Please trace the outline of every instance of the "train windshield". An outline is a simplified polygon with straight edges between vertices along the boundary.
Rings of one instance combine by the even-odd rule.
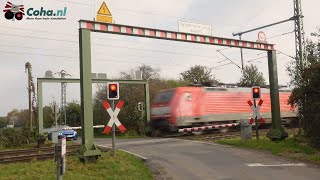
[[[161,93],[156,96],[158,97],[156,97],[154,102],[157,103],[166,103],[170,101],[171,101],[171,100],[174,95],[174,90],[169,90],[171,91],[167,91],[161,92]]]

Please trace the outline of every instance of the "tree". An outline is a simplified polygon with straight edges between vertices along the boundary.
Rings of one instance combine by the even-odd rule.
[[[312,33],[311,37],[312,36],[318,38],[318,42],[314,42],[309,39],[306,44],[307,56],[307,62],[305,67],[303,70],[299,65],[295,66],[294,64],[289,65],[288,70],[290,77],[291,75],[292,80],[291,82],[295,87],[290,97],[289,102],[292,106],[298,105],[299,117],[305,135],[311,139],[314,145],[320,147],[320,130],[319,132],[320,124],[320,95],[320,50],[320,29],[318,29],[318,33]]]
[[[26,126],[28,123],[29,122],[28,117],[28,111],[27,109],[23,110],[14,109],[8,113],[7,114],[7,118],[9,121],[13,119],[14,118],[15,120],[14,125],[15,123],[15,127],[19,127]]]
[[[239,85],[245,87],[257,85],[264,86],[266,84],[265,80],[263,76],[263,73],[258,71],[258,67],[252,64],[249,66],[247,66],[243,69],[242,76],[240,79]]]
[[[218,82],[211,73],[212,72],[212,68],[207,68],[209,67],[199,65],[195,65],[189,69],[181,73],[180,73],[182,77],[182,80],[192,83],[200,84],[209,83],[211,84],[218,83]]]
[[[67,125],[72,126],[81,126],[81,121],[80,117],[81,115],[80,110],[81,112],[81,107],[80,103],[76,101],[71,101],[73,102],[68,103],[66,108],[67,124]]]
[[[55,123],[53,117],[52,119],[53,113],[52,115],[53,110],[52,112],[52,107],[48,106],[44,106],[46,107],[43,107],[43,124],[44,128],[48,128],[53,126],[54,124]]]
[[[0,117],[0,128],[8,126],[7,125],[7,121],[6,117]]]

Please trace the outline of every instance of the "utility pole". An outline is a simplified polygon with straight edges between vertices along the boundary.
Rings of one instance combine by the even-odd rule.
[[[305,42],[303,22],[302,18],[303,18],[301,6],[301,0],[294,0],[294,16],[296,17],[295,22],[295,35],[296,53],[296,63],[297,67],[299,65],[302,70],[305,67],[306,63],[306,51]]]
[[[66,124],[66,108],[67,104],[66,99],[66,89],[67,83],[63,82],[61,84],[61,115],[60,124],[63,123],[64,123],[65,126]],[[61,78],[65,78],[67,76],[71,76],[70,74],[66,74],[68,73],[64,70],[62,70],[59,72],[54,74],[59,74]]]
[[[241,60],[241,64],[242,72],[244,68],[243,57],[243,52],[242,48],[240,48]],[[242,38],[242,35],[243,34],[239,35],[239,39],[241,42]]]
[[[302,18],[303,18],[301,6],[301,0],[294,0],[294,14],[297,18],[295,20],[295,36],[296,56],[296,82],[299,83],[300,83],[301,79],[301,74],[299,70],[299,66],[300,66],[300,70],[305,69],[303,68],[307,65],[306,62],[307,64],[306,58],[307,60],[306,53],[305,41],[304,32],[303,22]],[[300,114],[301,118],[300,116],[298,123],[299,123],[299,135],[301,132],[302,120],[303,116],[304,115]],[[304,104],[300,100],[298,104],[298,109],[303,107],[300,107]]]
[[[58,127],[58,123],[57,123],[60,116],[59,110],[58,106],[54,100],[52,107],[51,106],[52,110],[52,114],[50,114],[50,117],[54,120],[55,124],[55,127]]]
[[[29,116],[28,114],[29,117],[30,129],[32,132],[33,128],[32,111],[32,106],[31,91],[31,79],[32,81],[31,70],[32,68],[30,63],[28,62],[26,63],[25,64],[25,69],[28,73],[28,94],[29,110],[29,114],[28,112]]]

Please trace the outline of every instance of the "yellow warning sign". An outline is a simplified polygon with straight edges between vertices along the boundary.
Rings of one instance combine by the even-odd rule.
[[[112,17],[110,16],[103,15],[97,14],[96,19],[96,21],[108,23],[112,23]]]
[[[105,2],[103,2],[97,13],[97,14],[104,15],[112,16],[111,13],[108,8]]]

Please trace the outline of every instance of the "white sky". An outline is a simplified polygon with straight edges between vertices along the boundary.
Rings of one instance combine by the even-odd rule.
[[[0,19],[0,57],[2,64],[0,68],[0,82],[1,86],[0,95],[0,116],[5,116],[12,108],[22,109],[28,107],[27,90],[27,75],[24,69],[24,64],[29,61],[32,65],[34,78],[43,77],[47,69],[56,72],[64,69],[75,78],[79,78],[78,19],[85,19],[92,20],[103,0],[35,0],[31,1],[21,0],[11,0],[15,4],[23,4],[26,10],[31,7],[39,10],[41,6],[47,9],[62,9],[67,6],[67,20],[55,21],[33,20],[10,21],[5,19],[3,12]],[[293,16],[293,0],[240,0],[160,0],[105,0],[111,12],[116,23],[178,31],[178,20],[207,24],[213,26],[213,35],[217,36],[233,38],[232,33],[246,30],[289,18]],[[228,62],[217,63],[225,59],[215,51],[224,47],[182,43],[161,40],[147,39],[114,35],[92,33],[92,72],[108,73],[108,77],[115,77],[121,72],[145,63],[160,68],[163,76],[170,78],[178,78],[181,72],[194,65],[204,65],[210,67],[218,66]],[[320,6],[320,0],[302,0],[302,8],[304,17],[304,26],[307,37],[319,26],[320,15],[317,11]],[[240,71],[235,65],[227,65],[214,70],[215,77],[226,83],[236,83],[240,77]],[[276,49],[292,56],[295,55],[294,33],[267,40],[268,42],[276,44]],[[60,102],[60,84],[52,85],[44,85],[44,106],[54,99]],[[289,78],[285,70],[290,58],[279,53],[278,58],[278,65],[279,83],[285,85],[289,82]],[[290,22],[263,30],[268,38],[295,30],[293,22]],[[221,51],[228,57],[240,65],[240,54],[239,49],[231,48]],[[79,98],[79,85],[68,84],[67,101]],[[244,50],[244,61],[266,56],[265,52],[258,55],[259,51],[250,50]],[[263,73],[268,82],[267,58],[263,58],[254,62]],[[243,39],[256,41],[258,31],[243,35]],[[6,1],[1,0],[0,7],[4,8]],[[105,44],[103,46],[94,44]]]

